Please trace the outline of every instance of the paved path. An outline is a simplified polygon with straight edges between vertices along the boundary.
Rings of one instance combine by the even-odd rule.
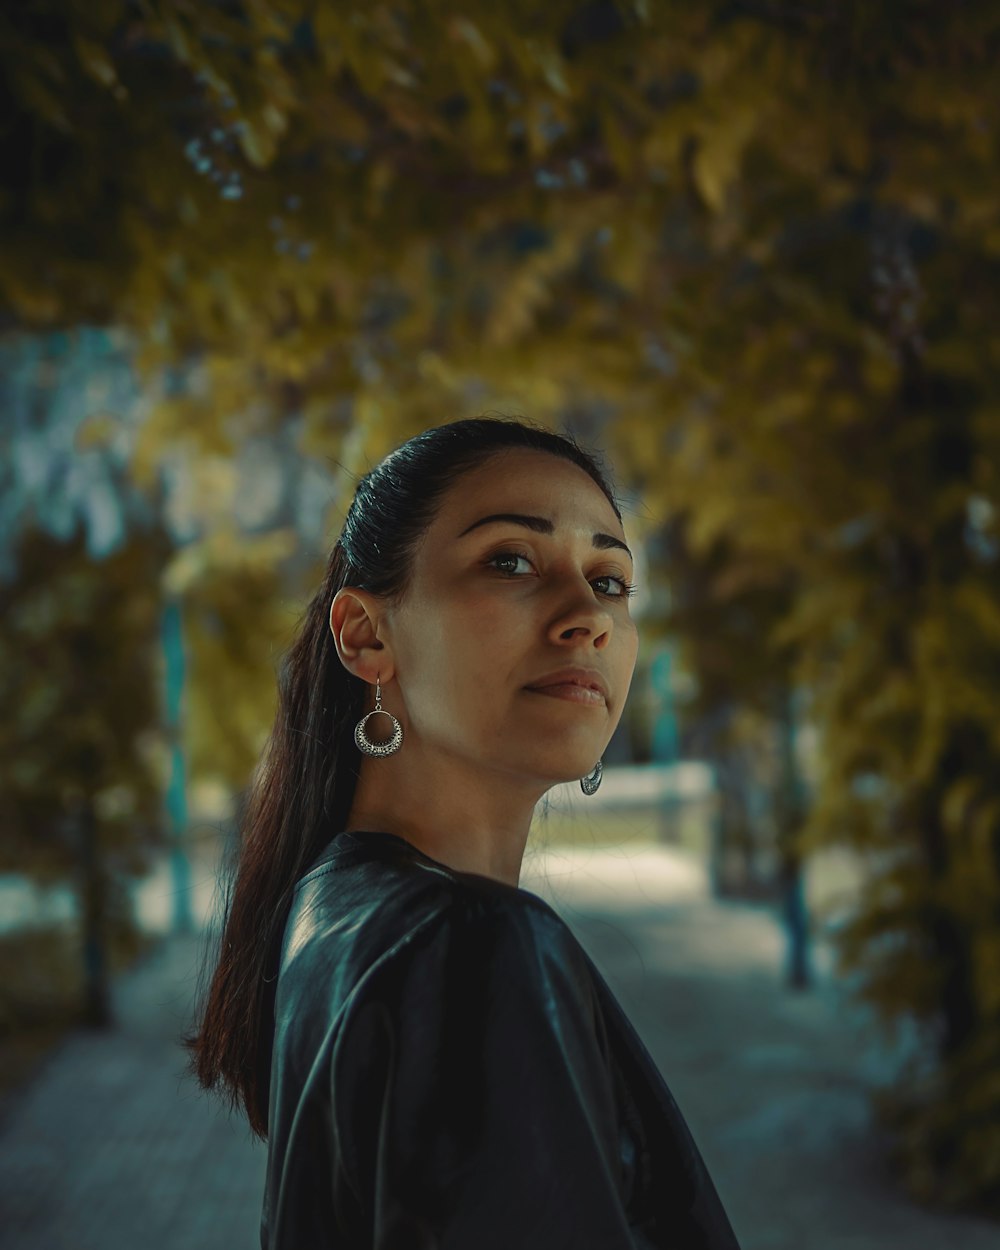
[[[869,1018],[830,977],[832,958],[824,944],[815,951],[816,987],[803,994],[783,986],[784,939],[771,909],[712,901],[701,866],[666,848],[626,846],[617,850],[551,851],[534,865],[527,859],[521,882],[552,902],[572,927],[601,970],[644,1039],[686,1117],[745,1250],[1000,1250],[1000,1224],[924,1212],[897,1190],[885,1162],[885,1152],[870,1121],[867,1090],[891,1073],[895,1057],[880,1045]]]
[[[258,1224],[265,1149],[253,1142],[244,1122],[182,1075],[186,1055],[174,1039],[185,1027],[200,955],[199,940],[192,937],[166,941],[116,986],[115,1004],[121,1027],[109,1033],[74,1032],[49,1056],[27,1090],[14,1100],[0,1126],[0,1248],[13,1250],[247,1250],[259,1246]]]
[[[527,858],[521,884],[549,898],[581,938],[645,1039],[684,1111],[746,1250],[998,1250],[1000,1230],[995,1224],[923,1214],[893,1189],[868,1120],[865,1089],[885,1065],[856,1012],[848,1011],[827,978],[809,995],[790,995],[780,985],[781,939],[772,917],[761,907],[720,905],[707,898],[704,877],[691,862],[665,849],[629,846],[605,852],[553,852]],[[183,1077],[184,1056],[175,1037],[186,1026],[198,963],[198,940],[174,937],[116,987],[120,1028],[108,1035],[72,1034],[51,1054],[28,1088],[13,1100],[0,1127],[0,1247],[25,1250],[255,1250],[265,1152],[241,1121]]]

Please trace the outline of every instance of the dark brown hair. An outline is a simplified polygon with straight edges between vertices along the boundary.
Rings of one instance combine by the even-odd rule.
[[[366,710],[367,684],[349,673],[340,661],[329,625],[330,604],[340,588],[351,585],[398,603],[407,588],[414,554],[446,491],[460,476],[494,454],[512,448],[535,449],[563,457],[587,471],[622,519],[609,481],[595,459],[570,438],[516,419],[479,417],[430,428],[402,445],[361,478],[329,561],[324,580],[306,610],[278,672],[278,706],[273,728],[246,790],[237,819],[237,835],[223,871],[223,909],[217,950],[207,952],[213,967],[194,1030],[180,1040],[189,1053],[188,1069],[203,1087],[227,1093],[232,1107],[242,1106],[255,1136],[266,1140],[275,986],[284,930],[296,882],[347,820],[357,783],[360,757],[353,740],[354,726]]]

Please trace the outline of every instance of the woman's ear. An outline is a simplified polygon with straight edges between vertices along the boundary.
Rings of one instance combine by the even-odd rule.
[[[377,635],[380,621],[380,604],[376,597],[365,591],[345,586],[337,592],[331,604],[329,623],[341,662],[352,674],[374,686],[377,675],[383,686],[393,677],[394,665],[391,650]]]

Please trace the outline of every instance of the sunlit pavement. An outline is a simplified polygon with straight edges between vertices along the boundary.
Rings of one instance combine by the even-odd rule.
[[[745,1250],[997,1250],[1000,1234],[995,1224],[923,1213],[894,1190],[868,1117],[866,1088],[892,1066],[863,1017],[830,980],[828,953],[817,950],[818,985],[806,994],[787,991],[782,984],[783,941],[771,912],[766,907],[713,902],[702,869],[688,855],[663,847],[632,844],[606,849],[530,851],[520,885],[548,900],[566,919],[603,972],[653,1054],[693,1130]],[[0,1125],[0,1245],[26,1250],[251,1249],[256,1246],[265,1151],[240,1120],[183,1076],[184,1056],[175,1039],[186,1025],[199,962],[198,938],[171,938],[115,989],[120,1028],[107,1035],[72,1034],[50,1057]]]

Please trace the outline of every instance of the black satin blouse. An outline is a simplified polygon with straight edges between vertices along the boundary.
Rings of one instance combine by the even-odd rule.
[[[737,1250],[737,1240],[685,1121],[651,1057],[601,975],[562,918],[539,896],[484,876],[452,870],[392,833],[338,833],[296,887],[284,937],[276,994],[266,1179],[260,1231],[261,1250]]]

